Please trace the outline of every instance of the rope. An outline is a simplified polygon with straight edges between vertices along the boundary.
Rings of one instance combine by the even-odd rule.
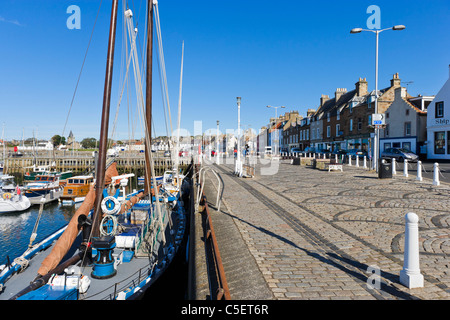
[[[80,72],[79,73],[77,81],[73,95],[69,109],[69,111],[67,115],[63,130],[61,137],[63,137],[68,121],[69,117],[74,101],[77,90],[82,73],[87,56],[91,42],[95,28],[98,18],[103,0],[101,0],[100,3],[95,20],[91,33],[87,48],[85,53]]]
[[[35,239],[37,235],[37,230],[40,220],[41,217],[43,212],[44,203],[42,201],[40,205],[38,217],[36,221],[30,238],[29,247],[30,249],[32,246],[32,244]]]

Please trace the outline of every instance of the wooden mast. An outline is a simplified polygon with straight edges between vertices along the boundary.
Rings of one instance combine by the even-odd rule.
[[[151,153],[151,132],[152,126],[151,122],[152,118],[152,72],[153,50],[153,0],[148,0],[147,21],[147,41],[146,64],[146,95],[145,116],[146,126],[147,130],[145,138],[146,141],[145,146],[145,169],[144,194],[149,193],[148,186],[150,186],[151,178],[150,151]]]
[[[95,188],[96,195],[94,209],[92,229],[92,237],[98,237],[100,233],[99,226],[102,215],[101,212],[101,207],[102,195],[105,183],[106,157],[109,120],[112,80],[113,76],[113,67],[114,57],[115,39],[117,20],[118,0],[113,0],[112,6],[109,38],[108,47],[106,70],[104,90],[102,115],[99,148],[99,153],[97,165],[97,174]]]

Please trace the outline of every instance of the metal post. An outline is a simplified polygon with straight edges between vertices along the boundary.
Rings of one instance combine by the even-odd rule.
[[[423,181],[422,174],[422,163],[423,162],[419,161],[417,163],[417,175],[416,180],[419,181]]]
[[[216,162],[218,166],[220,164],[220,160],[219,156],[220,158],[219,145],[220,147],[219,140],[219,120],[217,120],[217,138],[216,147],[217,145],[216,150],[217,148],[216,154],[216,158],[217,156],[216,161]]]
[[[379,33],[380,31],[376,30],[376,53],[375,74],[375,114],[378,114],[378,65]],[[374,142],[374,159],[375,169],[378,174],[379,167],[378,169],[378,143],[379,129],[376,125],[375,129]]]
[[[434,186],[438,186],[440,185],[439,174],[439,165],[438,163],[434,163],[433,181],[433,183]]]
[[[407,159],[404,159],[404,176],[407,177],[409,176],[408,171],[408,163]]]
[[[400,283],[408,287],[409,289],[414,288],[419,288],[424,286],[424,276],[420,273],[419,258],[419,232],[418,225],[419,217],[414,213],[411,212],[406,214],[405,219],[406,224],[405,231],[405,240],[404,263],[403,268],[400,272]]]

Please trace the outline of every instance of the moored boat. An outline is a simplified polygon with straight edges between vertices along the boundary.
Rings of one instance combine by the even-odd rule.
[[[94,178],[92,175],[82,175],[80,176],[75,176],[68,179],[66,185],[64,186],[63,193],[59,198],[62,205],[66,205],[70,206],[84,201],[87,194],[88,194],[90,186],[93,182]]]
[[[170,181],[163,182],[159,189],[156,179],[150,179],[155,176],[154,163],[151,153],[151,67],[153,11],[158,19],[157,1],[148,0],[147,17],[148,24],[147,41],[147,95],[145,110],[141,109],[140,113],[145,116],[146,167],[144,189],[128,195],[122,195],[126,178],[118,175],[115,161],[110,166],[106,166],[108,129],[112,74],[118,4],[118,0],[112,0],[111,22],[100,135],[95,185],[91,184],[85,199],[66,227],[54,233],[30,248],[8,266],[4,267],[0,274],[0,299],[23,300],[131,300],[140,298],[160,277],[168,268],[184,244],[187,216],[184,210],[184,202],[189,199],[190,192],[179,192],[189,188],[192,184],[188,176],[177,182],[185,187],[172,194],[166,193],[165,188],[170,189]],[[134,32],[132,39],[134,44],[136,33],[130,9],[125,12],[129,33]],[[139,61],[133,59],[134,69],[139,68]],[[132,54],[137,55],[136,45]]]
[[[46,203],[54,201],[58,201],[63,192],[63,187],[60,183],[60,174],[41,174],[35,176],[35,180],[27,184],[23,189],[25,196],[30,200],[31,204],[39,204],[43,202]]]
[[[18,212],[26,210],[31,206],[30,200],[25,196],[20,188],[16,184],[14,180],[14,176],[2,175],[0,178],[0,213]]]

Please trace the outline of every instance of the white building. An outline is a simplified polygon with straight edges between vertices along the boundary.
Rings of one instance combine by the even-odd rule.
[[[450,159],[450,75],[449,78],[437,94],[434,99],[430,104],[428,108],[427,125],[427,155],[429,159]]]
[[[394,100],[385,113],[385,122],[386,126],[384,130],[380,130],[380,150],[384,151],[389,148],[401,148],[409,150],[415,154],[426,155],[426,147],[424,148],[424,144],[427,139],[426,125],[427,119],[427,107],[435,96],[426,96],[410,97],[407,93],[406,88],[402,87],[395,88],[395,96]]]

